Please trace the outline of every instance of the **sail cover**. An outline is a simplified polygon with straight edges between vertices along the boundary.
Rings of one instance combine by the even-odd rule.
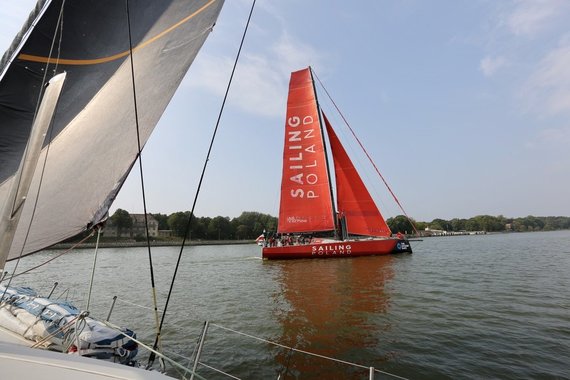
[[[309,68],[291,74],[286,116],[280,208],[278,227],[278,232],[286,233],[334,230],[332,201],[325,159],[324,142],[320,126],[319,116],[312,78]]]
[[[0,69],[0,208],[5,204],[8,190],[25,148],[44,79],[65,71],[67,78],[28,195],[8,259],[34,252],[72,236],[103,220],[111,204],[137,157],[138,150],[129,44],[129,21],[133,50],[134,77],[141,144],[144,145],[213,26],[223,4],[223,0],[128,0],[128,19],[126,1],[109,0],[39,1],[29,21],[2,59]]]
[[[375,236],[390,236],[391,232],[379,210],[359,175],[328,120],[323,112],[323,116],[334,162],[337,194],[337,204],[339,215],[344,216],[346,220],[347,229],[349,233],[358,235]]]

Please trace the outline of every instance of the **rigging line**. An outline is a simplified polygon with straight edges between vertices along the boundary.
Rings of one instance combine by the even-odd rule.
[[[192,206],[186,227],[184,236],[179,253],[164,308],[164,311],[162,315],[159,330],[159,335],[162,328],[173,289],[174,284],[180,263],[184,247],[187,240],[191,224],[194,216],[194,212],[197,201],[207,166],[219,126],[221,118],[234,75],[241,52],[248,29],[255,5],[256,0],[253,0],[252,4],[239,47],[225,93],[217,119],[208,150],[203,166],[198,186],[194,198]],[[152,352],[148,360],[147,368],[153,364],[155,358],[154,352]],[[156,349],[158,342],[158,335],[152,348]]]
[[[36,213],[40,193],[47,164],[53,131],[53,128],[49,128],[49,136],[46,136],[48,143],[47,145],[39,181],[31,214],[24,239],[13,271],[15,273],[18,267],[31,231],[32,224]],[[63,16],[65,4],[65,0],[63,0],[59,13],[58,19],[50,47],[49,55],[52,55],[57,38],[58,30],[59,34],[58,52],[56,58],[56,63],[59,59],[60,50],[63,33]],[[49,63],[46,63],[39,92],[33,119],[32,126],[34,125],[41,102],[42,95],[45,91],[46,82],[49,65]],[[19,189],[21,182],[21,176],[19,177],[17,186]],[[10,276],[7,286],[10,286],[13,276]],[[14,199],[13,210],[16,205],[16,199]],[[52,116],[52,122],[55,117],[55,110]],[[22,157],[22,162],[25,162],[25,157]],[[24,153],[24,156],[27,152],[27,148]],[[57,70],[57,62],[55,68]],[[26,193],[26,200],[28,198]]]
[[[102,230],[101,225],[97,225],[97,237],[93,263],[91,276],[88,295],[87,302],[86,310],[89,310],[90,303],[93,284],[94,282],[94,278],[98,253],[99,243]]]
[[[133,50],[130,13],[129,8],[129,0],[125,0],[128,31],[130,59],[132,87],[133,91],[133,101],[137,140],[137,155],[139,166],[143,207],[147,247],[150,271],[150,275],[155,322],[156,336],[156,343],[155,350],[160,344],[160,332],[157,300],[155,280],[154,274],[149,232],[145,189],[142,159],[142,149],[140,139],[140,134],[136,89],[134,67]]]
[[[18,277],[39,268],[60,257],[70,252],[80,245],[93,236],[94,231],[90,231],[92,232],[80,241],[76,243],[72,246],[63,252],[42,263],[35,266],[17,274],[12,275],[9,279],[10,280],[13,278]],[[7,286],[11,285],[10,284],[9,282]]]
[[[412,226],[417,236],[419,236],[419,232],[418,232],[414,223],[408,215],[404,209],[400,202],[383,176],[370,156],[358,137],[357,136],[348,122],[344,115],[339,108],[316,73],[312,70],[319,83],[332,103],[339,114],[362,149],[373,166],[375,170],[382,180],[392,196]]]
[[[133,302],[124,299],[118,298],[117,297],[117,301],[137,307],[143,309],[153,310],[153,308],[148,306],[137,304]],[[162,312],[162,310],[157,310],[160,312]]]

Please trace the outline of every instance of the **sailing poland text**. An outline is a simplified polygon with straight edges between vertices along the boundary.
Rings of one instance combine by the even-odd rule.
[[[287,119],[288,130],[289,168],[292,173],[296,173],[289,178],[291,182],[300,186],[310,185],[314,185],[318,183],[317,165],[317,159],[308,158],[307,155],[316,154],[314,141],[315,137],[314,128],[303,129],[314,124],[314,120],[312,116],[306,116],[301,118],[297,116],[293,116]],[[301,187],[296,187],[291,189],[290,194],[292,198],[302,198],[313,199],[321,196],[314,190],[307,190]]]
[[[352,248],[350,244],[326,244],[328,245],[313,246],[311,247],[312,253],[311,251],[312,256],[316,256],[316,255],[320,256],[341,255],[350,255],[352,252]]]

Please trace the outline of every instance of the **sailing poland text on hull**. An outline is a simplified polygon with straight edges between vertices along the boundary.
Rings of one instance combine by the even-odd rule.
[[[324,256],[339,255],[343,255],[350,256],[353,252],[352,246],[349,241],[345,243],[326,244],[318,245],[311,245],[311,254],[314,256]],[[396,243],[396,252],[402,252],[406,251],[411,248],[410,244],[407,241],[403,240]]]

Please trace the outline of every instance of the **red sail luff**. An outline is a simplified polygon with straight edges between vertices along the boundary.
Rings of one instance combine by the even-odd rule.
[[[325,115],[323,114],[325,124],[331,147],[334,162],[337,193],[337,203],[338,211],[340,215],[344,214],[348,232],[352,234],[371,236],[390,236],[391,232],[379,210],[372,198],[329,122]]]
[[[285,138],[283,158],[283,167],[278,232],[283,233],[290,233],[334,230],[333,210],[324,149],[324,142],[320,127],[318,110],[310,68],[291,73],[285,128]]]

